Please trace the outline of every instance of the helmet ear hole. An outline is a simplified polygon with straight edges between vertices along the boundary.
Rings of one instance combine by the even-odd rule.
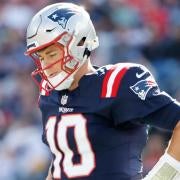
[[[83,37],[79,42],[77,45],[78,46],[83,46],[85,42],[86,38],[87,37]]]

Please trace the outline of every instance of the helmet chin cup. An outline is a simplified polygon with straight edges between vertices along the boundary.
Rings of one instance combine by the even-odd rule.
[[[49,86],[50,87],[56,90],[61,91],[59,90],[69,89],[72,84],[72,83],[74,80],[73,75],[72,77],[72,73],[71,76],[67,75],[69,74],[63,71],[61,72],[57,75],[51,78],[48,78],[48,82]],[[56,83],[59,82],[58,84]]]

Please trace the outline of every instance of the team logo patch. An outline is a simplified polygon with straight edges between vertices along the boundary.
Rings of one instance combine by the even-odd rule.
[[[67,95],[63,95],[61,99],[61,104],[63,105],[67,104],[68,96]]]
[[[138,96],[141,100],[145,100],[147,95],[147,94],[151,88],[156,87],[157,87],[157,86],[156,82],[148,79],[144,79],[146,80],[141,80],[136,83],[135,85],[131,86],[130,87],[130,88],[134,93],[138,95]]]
[[[70,9],[65,8],[63,9],[59,9],[54,12],[50,15],[47,17],[50,19],[54,22],[56,22],[60,25],[65,29],[66,27],[66,25],[71,16],[72,16],[76,13]]]

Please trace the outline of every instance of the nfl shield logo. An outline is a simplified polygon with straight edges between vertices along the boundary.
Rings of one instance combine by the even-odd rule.
[[[67,103],[68,97],[67,95],[63,95],[61,99],[61,104],[64,105]]]

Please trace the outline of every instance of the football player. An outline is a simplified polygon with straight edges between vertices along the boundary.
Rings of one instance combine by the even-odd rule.
[[[37,68],[31,75],[39,86],[40,91],[39,106],[42,113],[43,131],[43,140],[49,147],[52,153],[52,161],[47,179],[62,180],[72,179],[81,180],[138,180],[142,179],[142,168],[141,153],[146,143],[147,135],[147,125],[155,126],[169,130],[173,132],[170,144],[166,151],[159,161],[145,179],[148,180],[174,180],[179,178],[180,172],[180,107],[177,101],[164,92],[160,90],[155,80],[149,70],[142,65],[129,63],[120,63],[112,65],[107,65],[99,68],[92,65],[90,61],[90,53],[99,46],[98,39],[93,24],[87,11],[83,8],[77,5],[69,3],[56,3],[48,6],[39,11],[33,18],[27,29],[27,50],[26,54],[33,58]]]

